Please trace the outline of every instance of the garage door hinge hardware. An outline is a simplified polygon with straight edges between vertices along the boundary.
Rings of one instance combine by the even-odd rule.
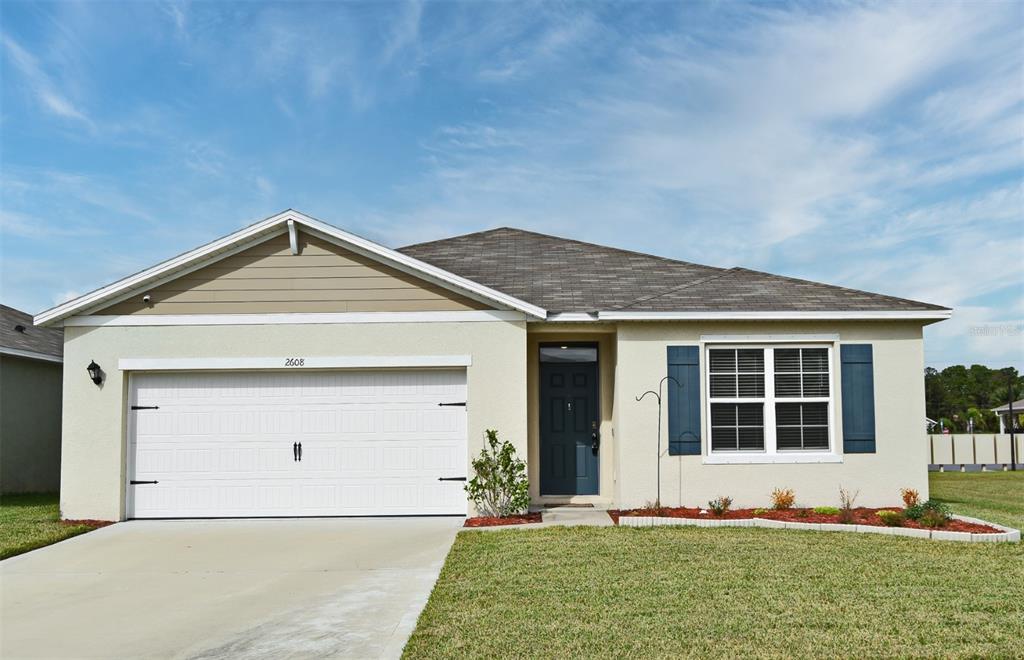
[[[159,406],[140,406],[132,405],[130,410],[142,410],[155,409],[159,409]]]
[[[159,482],[155,480],[149,481],[131,480],[130,485],[154,484],[158,484]]]
[[[455,402],[453,403],[440,403],[437,405],[443,407],[450,406],[457,406],[464,407],[468,404],[465,402]]]
[[[467,477],[442,477],[437,479],[440,481],[467,481]]]

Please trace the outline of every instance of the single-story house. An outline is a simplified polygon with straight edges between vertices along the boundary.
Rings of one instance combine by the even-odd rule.
[[[1024,412],[1024,398],[1011,403],[1009,402],[990,410],[998,416],[1000,433],[1006,433],[1010,432],[1011,426],[1015,430],[1020,428],[1020,419]],[[1013,419],[1011,425],[1011,406]]]
[[[57,492],[60,480],[62,375],[63,333],[60,328],[43,328],[34,326],[31,315],[5,305],[0,305],[0,493]]]
[[[64,431],[61,506],[64,517],[104,519],[189,517],[465,514],[470,509],[462,486],[487,429],[497,429],[527,461],[531,496],[536,505],[567,503],[619,508],[640,506],[659,497],[665,505],[702,505],[715,496],[731,496],[737,506],[764,506],[774,488],[793,488],[801,504],[835,504],[840,486],[858,492],[861,506],[895,504],[902,486],[927,494],[922,327],[950,316],[945,307],[738,268],[716,268],[505,227],[392,250],[291,209],[37,315],[37,324],[65,327]],[[654,397],[636,398],[663,383],[663,422]]]

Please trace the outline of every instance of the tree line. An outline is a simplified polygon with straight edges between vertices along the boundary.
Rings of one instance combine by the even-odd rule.
[[[1024,398],[1024,379],[1014,367],[995,369],[975,364],[969,367],[958,365],[947,367],[940,371],[931,367],[925,368],[926,408],[927,417],[938,422],[953,432],[965,432],[969,430],[973,421],[973,432],[999,432],[998,416],[990,410],[1009,402],[1012,392],[1014,400]]]

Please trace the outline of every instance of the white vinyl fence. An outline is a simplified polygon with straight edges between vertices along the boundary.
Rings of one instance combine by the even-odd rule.
[[[930,465],[955,466],[967,465],[1008,466],[1011,460],[1010,434],[979,433],[971,434],[962,434],[932,434],[928,436]],[[1024,434],[1016,433],[1017,452],[1016,456],[1018,465],[1024,463],[1024,457],[1021,452],[1024,447]]]

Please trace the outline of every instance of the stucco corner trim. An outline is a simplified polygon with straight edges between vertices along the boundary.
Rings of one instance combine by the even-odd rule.
[[[304,356],[297,354],[293,356],[271,357],[172,358],[122,358],[118,360],[118,368],[123,371],[178,371],[201,370],[263,370],[274,369],[296,371],[322,369],[355,368],[448,368],[472,366],[471,355],[451,355],[431,356],[425,355],[403,356]]]

